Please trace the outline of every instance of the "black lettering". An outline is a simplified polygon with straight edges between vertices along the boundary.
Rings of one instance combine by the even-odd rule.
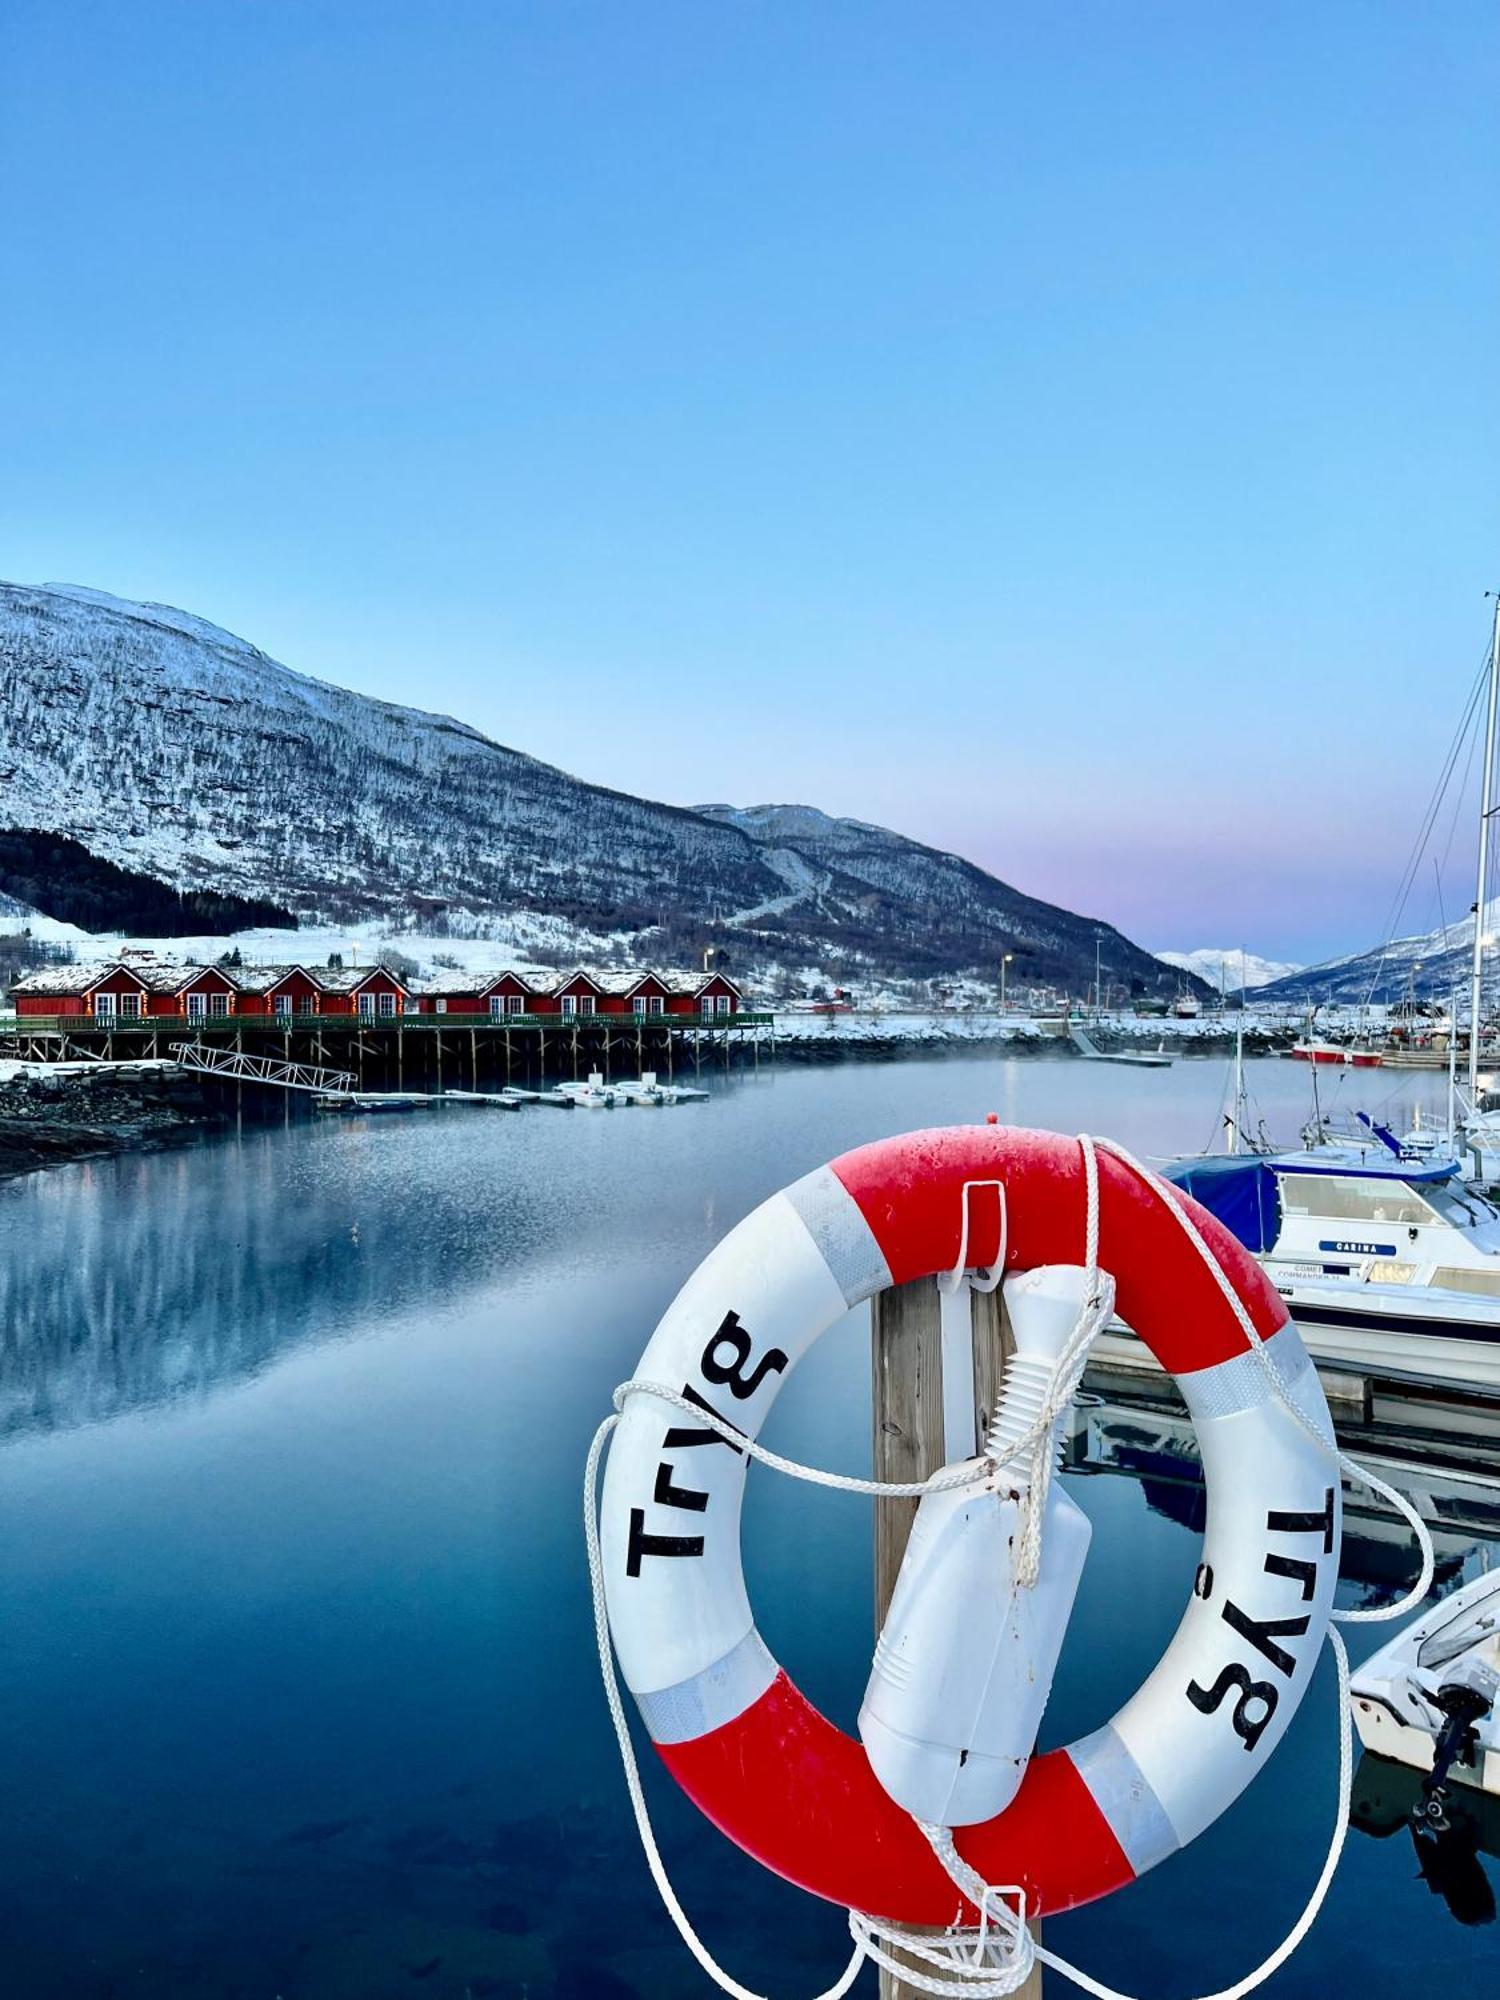
[[[1274,1553],[1266,1555],[1264,1567],[1266,1573],[1287,1578],[1299,1583],[1303,1601],[1311,1601],[1314,1595],[1317,1579],[1317,1567],[1315,1562],[1282,1556]]]
[[[653,1498],[657,1504],[701,1513],[707,1509],[709,1496],[706,1491],[678,1487],[672,1483],[674,1468],[664,1460],[657,1467]]]
[[[1194,1588],[1194,1595],[1200,1599],[1207,1600],[1213,1590],[1213,1571],[1211,1566],[1206,1563],[1200,1563],[1195,1577]]]
[[[752,1337],[741,1325],[737,1314],[732,1311],[727,1313],[703,1353],[700,1365],[704,1377],[710,1382],[728,1387],[736,1399],[743,1400],[753,1396],[768,1373],[780,1373],[787,1367],[789,1358],[783,1350],[769,1348],[748,1377],[741,1372],[751,1353]],[[732,1351],[733,1360],[728,1366],[716,1359],[719,1349],[726,1346]]]
[[[1267,1517],[1268,1531],[1275,1533],[1304,1533],[1321,1531],[1324,1537],[1323,1550],[1325,1554],[1332,1553],[1335,1511],[1335,1490],[1330,1486],[1326,1491],[1324,1509],[1318,1513],[1269,1511]]]
[[[1248,1752],[1253,1752],[1276,1710],[1279,1697],[1275,1684],[1253,1680],[1247,1668],[1236,1661],[1223,1668],[1211,1689],[1206,1690],[1193,1681],[1187,1688],[1188,1699],[1202,1714],[1215,1714],[1230,1688],[1238,1688],[1240,1692],[1231,1718],[1232,1726]],[[1250,1705],[1255,1702],[1262,1704],[1265,1712],[1257,1718],[1250,1713]]]
[[[643,1558],[651,1556],[672,1557],[676,1558],[702,1556],[705,1538],[647,1534],[644,1529],[644,1509],[631,1508],[626,1570],[628,1577],[639,1578]]]
[[[667,1430],[664,1440],[664,1449],[668,1450],[722,1444],[739,1455],[743,1455],[742,1448],[713,1430],[697,1427],[674,1427]],[[742,1435],[742,1431],[719,1413],[690,1385],[684,1385],[683,1394],[686,1400],[717,1417]]]
[[[1299,1637],[1307,1631],[1311,1620],[1308,1615],[1280,1620],[1255,1620],[1231,1601],[1226,1601],[1221,1610],[1222,1619],[1244,1637],[1277,1668],[1290,1678],[1295,1668],[1295,1658],[1283,1648],[1275,1644],[1273,1635]]]

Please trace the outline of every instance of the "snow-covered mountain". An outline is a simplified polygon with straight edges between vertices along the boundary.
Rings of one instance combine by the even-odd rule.
[[[1230,992],[1263,987],[1297,973],[1301,969],[1294,964],[1276,961],[1247,952],[1242,954],[1238,947],[1204,947],[1186,951],[1160,950],[1155,955],[1166,963],[1183,969],[1213,986]]]
[[[0,824],[67,834],[101,856],[186,889],[209,888],[271,898],[310,922],[371,919],[484,936],[525,911],[563,920],[583,933],[636,934],[644,951],[681,956],[709,938],[732,943],[738,965],[819,963],[902,975],[992,968],[1001,951],[1015,952],[1014,979],[1079,985],[1092,976],[1095,932],[1103,927],[1106,972],[1149,991],[1175,985],[1177,976],[1113,930],[1023,895],[970,864],[885,831],[801,807],[679,809],[589,784],[443,716],[367,698],[293,672],[234,635],[188,613],[74,587],[0,585]]]
[[[1391,941],[1387,945],[1308,966],[1267,986],[1264,997],[1272,1000],[1394,1003],[1407,998],[1447,1001],[1456,990],[1462,990],[1466,1010],[1473,946],[1473,918],[1469,917],[1444,929]],[[1485,974],[1486,1006],[1493,1006],[1500,983],[1500,951],[1491,951]],[[1500,901],[1489,902],[1487,935],[1494,936],[1500,928]]]

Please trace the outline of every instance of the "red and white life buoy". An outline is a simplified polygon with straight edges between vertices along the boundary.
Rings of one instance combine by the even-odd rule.
[[[957,1834],[957,1851],[986,1882],[1021,1884],[1032,1914],[1071,1908],[1121,1887],[1206,1829],[1261,1769],[1305,1693],[1325,1634],[1337,1577],[1342,1512],[1327,1409],[1317,1377],[1273,1287],[1244,1249],[1202,1208],[1178,1196],[1255,1326],[1302,1424],[1277,1394],[1233,1307],[1157,1186],[1104,1151],[1098,1158],[1098,1264],[1116,1278],[1118,1311],[1174,1377],[1196,1425],[1209,1495],[1202,1561],[1184,1617],[1153,1673],[1106,1725],[1066,1748],[1035,1757],[1010,1808]],[[738,1529],[747,1458],[717,1432],[645,1394],[628,1398],[610,1452],[602,1506],[604,1584],[611,1632],[625,1680],[667,1768],[715,1824],[768,1867],[817,1895],[901,1924],[946,1926],[954,1918],[955,1888],[920,1829],[882,1790],[859,1743],[828,1722],[799,1692],[759,1638],[741,1572]],[[1079,1261],[1086,1181],[1077,1141],[995,1126],[924,1131],[861,1148],[796,1181],[744,1219],[689,1278],[648,1343],[636,1379],[670,1385],[754,1439],[795,1362],[850,1307],[895,1283],[1000,1258],[1010,1271]],[[965,1185],[1000,1181],[1006,1190],[1004,1224],[997,1196]]]

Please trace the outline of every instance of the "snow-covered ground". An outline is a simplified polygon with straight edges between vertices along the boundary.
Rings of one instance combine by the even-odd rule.
[[[1195,974],[1214,987],[1231,994],[1260,987],[1299,971],[1300,967],[1292,963],[1277,961],[1231,947],[1203,947],[1190,950],[1159,950],[1154,954],[1165,962]]]

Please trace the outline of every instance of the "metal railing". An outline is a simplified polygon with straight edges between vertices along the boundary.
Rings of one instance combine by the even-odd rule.
[[[597,1028],[648,1029],[759,1028],[773,1025],[773,1013],[741,1010],[729,1015],[696,1011],[644,1016],[615,1012],[573,1016],[554,1012],[516,1014],[404,1012],[393,1015],[310,1012],[292,1014],[174,1015],[101,1015],[88,1012],[19,1015],[6,1024],[9,1033],[152,1031],[216,1036],[244,1031],[270,1033],[314,1030],[337,1033],[372,1028],[429,1030],[454,1029],[582,1029]]]

